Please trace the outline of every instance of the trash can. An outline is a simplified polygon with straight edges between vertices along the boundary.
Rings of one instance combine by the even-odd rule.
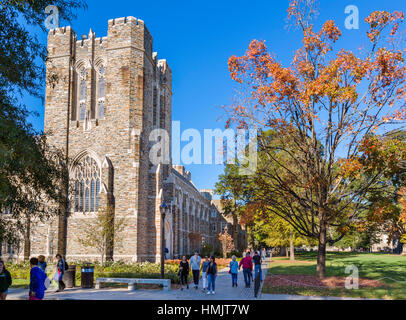
[[[67,288],[71,288],[75,287],[75,283],[76,267],[77,266],[73,265],[68,267],[68,270],[65,271],[63,278],[63,280]]]
[[[94,266],[89,263],[85,263],[87,264],[82,265],[81,270],[81,287],[84,288],[93,288],[94,280]]]

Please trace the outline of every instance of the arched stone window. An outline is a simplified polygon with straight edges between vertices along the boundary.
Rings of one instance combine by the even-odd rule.
[[[100,181],[100,169],[98,165],[94,159],[89,156],[86,156],[75,166],[73,174],[74,184],[74,204],[73,208],[75,212],[97,212],[99,207]]]

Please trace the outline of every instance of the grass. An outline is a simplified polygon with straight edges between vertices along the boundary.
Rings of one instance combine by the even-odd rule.
[[[345,268],[351,265],[358,266],[359,278],[365,278],[379,280],[385,285],[379,288],[362,288],[350,290],[342,288],[324,288],[304,287],[282,286],[283,287],[264,286],[263,293],[270,293],[308,295],[339,296],[368,298],[391,299],[406,299],[406,257],[397,255],[374,253],[328,253],[326,259],[326,276],[339,276],[346,277]],[[295,258],[301,261],[290,263],[282,263],[282,260],[287,260],[287,258],[274,258],[268,270],[268,274],[279,275],[293,274],[298,275],[316,275],[316,265],[317,253],[298,253]],[[396,282],[400,281],[404,283]]]

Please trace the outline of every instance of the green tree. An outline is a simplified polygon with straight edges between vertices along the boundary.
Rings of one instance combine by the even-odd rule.
[[[35,130],[27,120],[29,113],[27,106],[20,102],[21,98],[24,94],[42,97],[42,90],[45,79],[44,69],[46,56],[46,47],[40,42],[35,34],[35,30],[46,31],[43,23],[46,17],[45,8],[49,5],[59,6],[60,20],[69,20],[74,17],[73,11],[86,5],[81,1],[58,0],[54,1],[48,0],[5,0],[0,2],[0,241],[13,242],[18,241],[16,234],[24,230],[27,221],[35,217],[43,219],[56,213],[61,213],[65,211],[59,204],[64,204],[67,208],[67,187],[62,187],[62,182],[66,177],[67,159],[57,150],[51,150],[46,142],[46,137]],[[49,199],[57,203],[56,208],[43,206]]]
[[[87,248],[93,248],[100,256],[100,261],[103,268],[106,256],[109,256],[109,251],[112,246],[117,249],[122,246],[124,239],[124,231],[127,226],[127,222],[125,217],[114,217],[111,208],[100,208],[96,214],[96,217],[89,222],[77,238],[78,242],[83,246]]]

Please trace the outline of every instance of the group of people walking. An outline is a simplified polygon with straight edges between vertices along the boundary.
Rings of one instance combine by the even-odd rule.
[[[201,289],[205,292],[207,288],[207,294],[215,294],[215,281],[217,276],[218,270],[214,255],[209,258],[206,255],[202,264],[202,259],[196,251],[190,259],[189,263],[186,257],[187,256],[183,256],[181,261],[179,265],[179,274],[181,285],[181,290],[184,290],[185,286],[189,289],[188,277],[190,270],[192,271],[193,279],[195,290],[197,290],[199,286],[200,272],[201,270],[202,272],[203,288]]]
[[[191,270],[193,278],[193,283],[196,291],[199,287],[200,272],[202,272],[202,290],[204,293],[207,289],[207,294],[215,294],[216,279],[218,272],[218,268],[214,255],[210,257],[206,256],[202,259],[196,250],[194,254],[188,262],[187,256],[182,256],[179,266],[179,275],[181,286],[181,290],[189,289],[189,285],[188,276]],[[253,252],[253,256],[251,258],[251,252],[247,251],[241,261],[237,263],[237,259],[234,254],[228,266],[231,277],[232,287],[238,287],[238,272],[242,267],[244,278],[246,288],[250,288],[251,281],[254,281],[254,277],[259,276],[260,281],[262,281],[262,271],[261,264],[265,258],[265,254],[263,251],[259,252],[257,251]],[[255,274],[253,277],[253,270]]]
[[[45,256],[41,255],[37,257],[33,257],[29,260],[30,266],[29,300],[41,300],[45,297],[45,292],[51,283],[51,281],[46,275],[47,264],[45,260]],[[6,300],[9,288],[12,284],[12,278],[10,272],[6,268],[4,261],[0,260],[0,300]],[[57,261],[56,266],[56,271],[54,275],[54,279],[58,284],[58,288],[57,292],[63,291],[66,287],[63,281],[63,276],[67,268],[67,264],[61,255],[57,253],[56,257]]]

